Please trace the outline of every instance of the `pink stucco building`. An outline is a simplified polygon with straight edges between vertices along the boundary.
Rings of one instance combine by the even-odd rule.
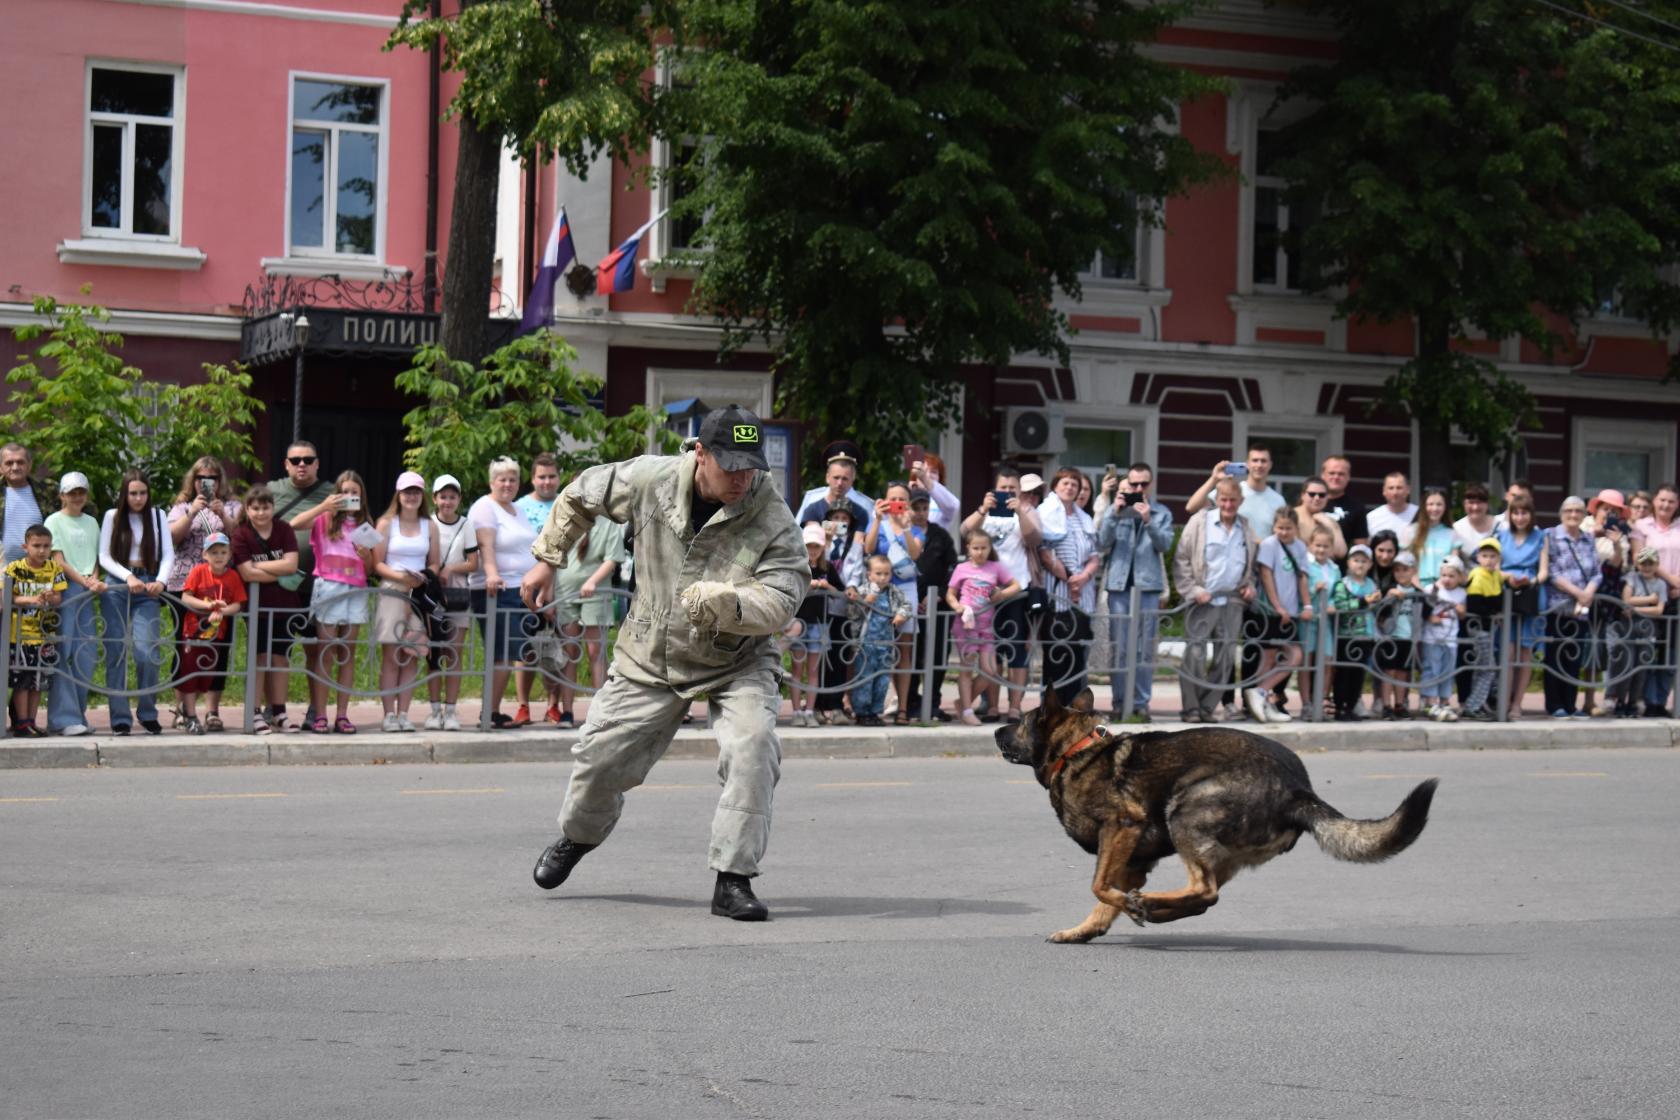
[[[332,465],[353,462],[376,484],[396,473],[402,404],[391,383],[412,343],[436,330],[428,294],[447,241],[455,134],[436,118],[452,87],[425,53],[383,50],[401,0],[8,0],[0,6],[0,93],[13,108],[0,135],[0,327],[24,322],[35,294],[75,300],[85,285],[128,340],[127,357],[153,378],[191,379],[203,362],[248,358],[271,409],[258,446],[273,463],[290,431],[294,350],[274,315],[297,305],[317,308],[304,354],[303,427]],[[1379,384],[1414,348],[1411,325],[1353,325],[1334,318],[1330,301],[1297,290],[1276,235],[1290,219],[1266,167],[1267,133],[1299,108],[1273,104],[1288,69],[1335,52],[1333,34],[1293,5],[1223,0],[1174,28],[1152,49],[1162,60],[1227,76],[1230,91],[1180,106],[1177,128],[1244,174],[1185,196],[1163,200],[1165,230],[1139,229],[1131,260],[1093,262],[1083,304],[1066,306],[1076,333],[1068,366],[1033,359],[972,373],[965,387],[965,424],[939,443],[962,492],[979,493],[992,460],[1009,454],[1046,468],[1148,459],[1157,463],[1164,498],[1187,495],[1214,462],[1260,438],[1272,444],[1281,479],[1297,481],[1333,449],[1353,455],[1357,487],[1372,499],[1385,471],[1418,469],[1414,432],[1367,410]],[[1673,346],[1609,311],[1585,324],[1571,348],[1549,359],[1516,342],[1474,342],[1539,396],[1542,430],[1528,434],[1516,470],[1534,479],[1543,511],[1568,492],[1648,486],[1677,474],[1680,394],[1659,382]],[[691,278],[666,262],[683,232],[662,221],[648,234],[635,291],[608,297],[558,294],[557,322],[591,369],[607,376],[607,405],[736,400],[772,414],[774,391],[761,354],[718,367],[711,328],[682,312]],[[556,204],[566,205],[581,259],[591,263],[665,205],[658,191],[630,188],[629,169],[600,163],[585,178],[504,168],[499,245],[503,313],[513,314]],[[1501,473],[1465,447],[1455,450],[1454,476],[1503,485]],[[788,471],[808,483],[815,469],[789,460]],[[801,418],[779,417],[794,435]]]

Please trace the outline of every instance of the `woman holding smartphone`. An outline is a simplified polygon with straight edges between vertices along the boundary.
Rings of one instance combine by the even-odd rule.
[[[329,729],[325,714],[329,679],[338,684],[337,715],[332,729],[341,734],[355,734],[357,729],[347,714],[354,673],[354,648],[360,627],[368,619],[367,577],[375,562],[372,550],[356,541],[356,530],[364,521],[365,485],[357,472],[345,471],[336,478],[335,489],[342,496],[335,512],[312,523],[310,536],[314,557],[315,588],[311,602],[318,638],[323,645],[322,674],[309,679],[312,710],[316,712],[307,730],[325,734]]]
[[[195,461],[185,474],[168,516],[168,527],[175,552],[166,583],[165,608],[173,619],[173,632],[180,635],[183,618],[179,597],[191,570],[204,560],[204,542],[213,533],[233,534],[243,506],[232,497],[221,463],[206,455]],[[204,726],[206,731],[215,732],[225,729],[219,711],[221,690],[208,693]],[[185,720],[178,707],[174,714],[173,727],[180,728]]]

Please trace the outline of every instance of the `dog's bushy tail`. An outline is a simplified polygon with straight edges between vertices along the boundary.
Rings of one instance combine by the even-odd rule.
[[[1334,858],[1354,862],[1379,862],[1400,853],[1415,841],[1425,826],[1438,780],[1430,779],[1421,783],[1409,793],[1397,809],[1386,818],[1367,820],[1351,820],[1313,794],[1307,795],[1297,814],[1297,822],[1305,831],[1309,831],[1322,849]]]

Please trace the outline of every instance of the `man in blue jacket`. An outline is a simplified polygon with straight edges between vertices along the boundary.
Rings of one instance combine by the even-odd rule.
[[[1141,462],[1130,465],[1122,479],[1105,480],[1104,488],[1117,489],[1097,528],[1097,548],[1105,557],[1103,585],[1106,590],[1115,670],[1110,676],[1115,719],[1136,712],[1148,723],[1160,609],[1168,592],[1163,559],[1173,546],[1172,518],[1167,507],[1152,499],[1153,468]],[[1130,618],[1133,588],[1139,593],[1136,620]],[[1128,703],[1127,662],[1132,662]]]

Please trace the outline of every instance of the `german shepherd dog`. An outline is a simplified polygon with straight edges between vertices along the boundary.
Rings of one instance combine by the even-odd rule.
[[[996,743],[1007,762],[1031,766],[1069,837],[1098,858],[1092,889],[1098,903],[1082,924],[1052,934],[1052,942],[1085,942],[1106,933],[1121,913],[1137,924],[1169,922],[1203,913],[1218,901],[1219,888],[1244,867],[1256,867],[1291,849],[1305,831],[1333,858],[1356,862],[1380,862],[1406,849],[1424,829],[1438,780],[1429,779],[1416,786],[1392,814],[1380,820],[1351,820],[1315,795],[1305,768],[1295,753],[1267,738],[1232,728],[1200,728],[1175,733],[1109,734],[1094,711],[1092,692],[1087,688],[1067,708],[1047,689],[1042,706],[996,731]],[[1180,891],[1143,893],[1141,888],[1157,861],[1176,851],[1187,867],[1189,884]]]

